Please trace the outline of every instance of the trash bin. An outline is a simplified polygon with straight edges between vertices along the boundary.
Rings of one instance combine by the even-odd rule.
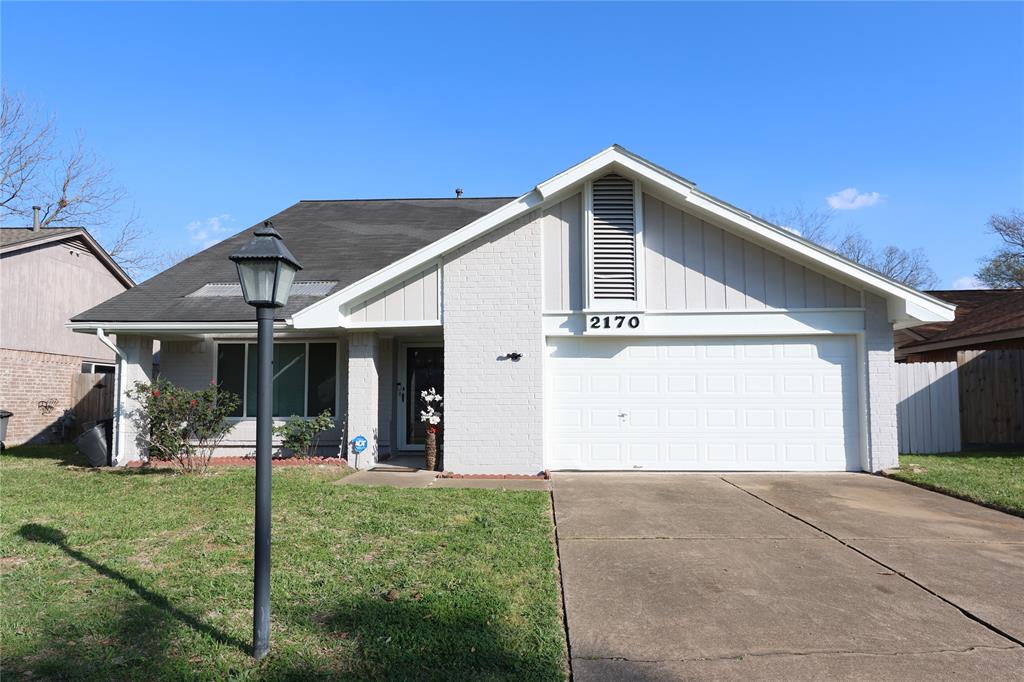
[[[112,462],[113,448],[113,432],[114,434],[113,418],[109,418],[98,421],[97,424],[103,426],[105,430],[105,441],[108,455],[107,458],[107,466],[110,466]]]
[[[90,466],[94,467],[109,466],[109,449],[107,445],[107,430],[102,421],[86,431],[76,439],[75,446],[86,458]]]
[[[5,450],[5,444],[6,434],[9,418],[14,415],[12,412],[5,410],[0,410],[0,451]]]

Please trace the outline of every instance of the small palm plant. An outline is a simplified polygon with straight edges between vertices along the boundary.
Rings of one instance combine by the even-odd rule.
[[[420,398],[424,408],[420,413],[421,421],[426,424],[425,463],[426,469],[432,471],[436,470],[438,463],[437,457],[438,449],[438,435],[442,418],[442,396],[432,387],[421,392]]]

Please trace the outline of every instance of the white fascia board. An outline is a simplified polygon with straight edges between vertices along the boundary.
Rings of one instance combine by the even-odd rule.
[[[96,329],[101,329],[107,333],[156,334],[161,333],[184,334],[206,334],[256,331],[258,323],[254,322],[71,322],[65,323],[64,327],[79,333],[96,334]],[[275,322],[274,329],[288,329],[287,323]]]
[[[539,192],[533,190],[452,233],[307,307],[292,315],[291,322],[296,329],[323,328],[335,328],[343,325],[341,306],[355,299],[385,286],[407,273],[430,263],[449,251],[486,233],[492,229],[519,217],[535,208],[543,199]]]
[[[829,271],[833,271],[888,298],[906,301],[909,305],[893,321],[901,322],[907,318],[922,322],[953,321],[955,306],[898,283],[801,238],[779,227],[772,225],[696,189],[694,184],[616,145],[605,149],[582,162],[537,185],[535,189],[443,238],[294,314],[290,321],[296,329],[335,328],[344,325],[342,306],[361,296],[379,289],[463,244],[544,204],[548,203],[600,172],[620,168],[667,192],[681,204],[758,236],[762,242],[779,247],[782,251],[794,254]]]
[[[648,180],[654,181],[680,196],[685,197],[695,188],[694,184],[681,178],[667,173],[653,164],[618,147],[613,146],[604,150],[571,168],[538,185],[536,189],[545,201],[600,173],[607,172],[610,166],[618,166],[635,176]]]

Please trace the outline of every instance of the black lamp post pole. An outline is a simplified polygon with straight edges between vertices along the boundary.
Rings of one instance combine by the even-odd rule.
[[[274,308],[286,306],[294,275],[303,268],[285,245],[271,221],[267,220],[253,232],[253,238],[228,258],[236,264],[244,301],[257,308],[257,404],[255,526],[253,625],[253,657],[260,660],[269,652],[270,634],[271,509],[272,380]]]
[[[253,657],[259,660],[268,653],[270,640],[271,495],[272,395],[272,370],[274,308],[262,306],[257,308],[258,336],[257,353],[258,357],[257,396],[256,473],[254,585],[253,634]]]

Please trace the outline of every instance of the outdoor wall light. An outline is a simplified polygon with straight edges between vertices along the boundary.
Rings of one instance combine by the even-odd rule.
[[[521,353],[515,352],[509,352],[504,357],[514,362],[519,361],[523,356]]]
[[[257,406],[254,581],[253,634],[253,658],[262,659],[269,651],[270,603],[271,479],[272,417],[272,365],[274,309],[286,305],[295,273],[302,267],[284,244],[280,235],[269,220],[254,232],[254,237],[237,252],[228,258],[236,264],[244,300],[256,308],[257,326]]]

